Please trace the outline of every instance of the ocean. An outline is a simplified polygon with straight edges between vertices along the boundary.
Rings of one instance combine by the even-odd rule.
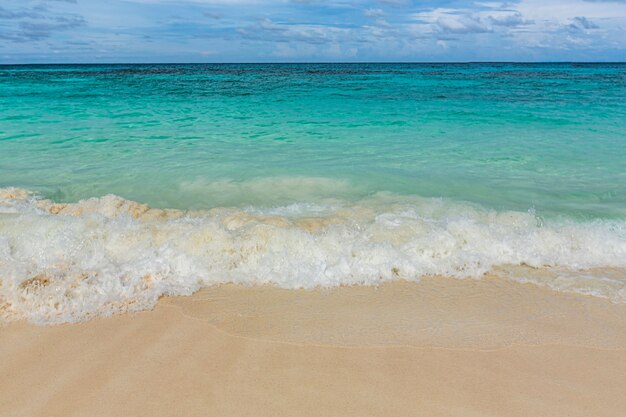
[[[152,308],[161,295],[188,295],[203,287],[224,283],[304,288],[378,284],[390,280],[417,280],[428,275],[475,279],[488,275],[626,303],[626,64],[257,64],[0,66],[0,319],[49,323],[83,321],[93,317]]]

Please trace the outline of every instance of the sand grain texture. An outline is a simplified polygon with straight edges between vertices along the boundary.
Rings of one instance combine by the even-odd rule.
[[[408,416],[549,416],[622,417],[626,402],[626,306],[590,297],[562,294],[539,288],[493,279],[479,281],[433,278],[414,284],[397,282],[376,288],[357,287],[310,291],[290,291],[264,287],[247,288],[228,285],[204,290],[193,296],[163,299],[154,311],[123,315],[74,325],[43,326],[15,323],[0,328],[0,413],[3,417],[34,416]]]

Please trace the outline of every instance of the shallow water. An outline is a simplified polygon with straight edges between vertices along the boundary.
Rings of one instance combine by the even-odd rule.
[[[0,203],[0,315],[42,322],[78,321],[97,315],[152,307],[161,294],[188,294],[199,288],[224,282],[269,283],[287,288],[377,283],[395,279],[419,280],[423,276],[442,275],[473,279],[494,271],[516,280],[607,298],[618,303],[626,299],[626,64],[458,64],[423,65],[389,64],[303,65],[117,65],[0,67]]]
[[[626,217],[626,72],[626,64],[493,64],[421,65],[368,64],[260,65],[196,65],[36,66],[0,67],[0,186],[18,186],[67,203],[111,193],[159,207],[188,208],[284,204],[328,196],[355,199],[380,191],[477,202],[497,209],[536,210],[542,215],[565,214],[582,217]],[[275,184],[273,179],[297,176],[329,179],[326,183]]]

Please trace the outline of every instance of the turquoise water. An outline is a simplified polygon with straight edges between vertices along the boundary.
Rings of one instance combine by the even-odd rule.
[[[317,189],[311,194],[355,198],[381,191],[465,200],[500,209],[535,210],[542,215],[566,214],[585,218],[626,216],[626,64],[498,64],[416,65],[371,64],[317,65],[173,65],[21,66],[0,68],[0,186],[19,186],[65,202],[111,193],[160,207],[193,208],[283,203],[307,196],[300,190],[284,190],[278,195],[234,191],[220,195],[210,184],[227,181],[235,185],[264,178],[293,176],[338,179],[349,183],[340,189]]]
[[[417,281],[427,275],[477,279],[487,274],[626,303],[626,64],[352,64],[234,65],[138,65],[2,66],[0,74],[0,319],[22,318],[42,323],[86,320],[94,316],[152,308],[160,296],[190,294],[200,288],[225,283],[270,284],[286,288],[374,284],[397,279]]]

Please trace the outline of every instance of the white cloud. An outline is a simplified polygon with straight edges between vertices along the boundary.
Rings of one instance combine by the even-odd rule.
[[[486,18],[492,25],[500,26],[513,27],[533,24],[534,22],[533,20],[525,19],[522,14],[518,11],[495,11],[493,12],[489,12]]]
[[[363,14],[368,17],[381,17],[384,15],[384,11],[382,9],[376,8],[369,8],[364,10]]]
[[[462,34],[475,33],[483,33],[491,31],[489,27],[485,25],[479,17],[471,15],[449,15],[440,17],[433,23],[438,31],[446,33]]]
[[[427,7],[435,1],[423,2],[403,0],[80,0],[76,2],[60,0],[22,0],[0,6],[0,17],[6,16],[0,29],[0,51],[4,54],[40,53],[45,48],[70,54],[79,51],[89,57],[101,54],[152,57],[157,60],[166,54],[187,54],[196,58],[209,50],[211,59],[271,60],[274,56],[328,60],[352,59],[426,60],[431,59],[460,60],[539,59],[575,59],[580,56],[577,51],[587,51],[587,56],[623,59],[626,49],[626,0],[514,0],[508,3],[492,0],[440,0],[435,3],[447,7]],[[75,20],[75,29],[52,30],[53,26],[23,26],[40,38],[49,33],[44,41],[31,41],[23,35],[14,46],[16,37],[6,30],[18,30],[21,21],[38,20],[26,15],[42,13],[44,8],[66,15],[82,16],[85,20]]]
[[[579,0],[523,0],[515,6],[517,10],[527,17],[538,21],[543,20],[550,20],[565,23],[568,19],[572,19],[578,16],[584,16],[590,19],[626,19],[626,4],[617,2],[602,2],[602,3]]]

